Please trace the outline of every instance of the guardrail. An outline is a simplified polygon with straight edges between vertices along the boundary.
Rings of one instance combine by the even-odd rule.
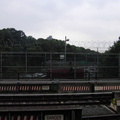
[[[46,93],[86,93],[103,92],[107,92],[120,91],[120,82],[118,81],[103,81],[97,82],[93,81],[89,82],[85,81],[0,81],[0,93],[4,93],[8,94],[15,93]]]

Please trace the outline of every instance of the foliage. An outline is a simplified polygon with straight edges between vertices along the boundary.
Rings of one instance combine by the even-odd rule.
[[[21,30],[17,30],[13,28],[6,28],[8,29],[4,29],[0,30],[0,50],[7,53],[12,51],[15,52],[39,52],[64,52],[65,50],[65,41],[55,39],[51,38],[52,39],[47,39],[39,38],[37,39],[31,36],[26,36],[24,32]],[[98,60],[98,72],[104,76],[113,76],[111,77],[118,76],[119,74],[119,62],[118,62],[120,57],[116,54],[120,52],[120,38],[118,41],[114,43],[114,45],[109,48],[109,50],[102,54],[89,49],[84,49],[86,48],[76,46],[74,45],[66,44],[67,52],[76,53],[93,53],[88,55],[86,59],[86,55],[80,54],[82,55],[76,56],[76,57],[78,61],[82,63],[82,65],[87,65],[86,60],[87,58],[88,63],[93,63]],[[8,57],[6,53],[5,56],[1,59],[5,60],[3,62],[3,66],[9,66],[7,67],[3,67],[2,70],[3,72],[10,71],[15,71],[19,72],[20,71],[24,71],[25,63],[25,56],[19,56],[19,54],[16,58],[14,55],[9,57]],[[27,65],[30,66],[37,66],[45,64],[40,61],[44,61],[44,55],[36,55],[30,56],[28,53]],[[73,55],[71,54],[67,54],[67,58],[68,57],[70,62],[73,61]],[[94,53],[100,56],[102,57],[100,58],[96,58],[94,57]],[[56,55],[55,56],[55,60],[56,60],[60,57]],[[49,62],[50,62],[48,58],[46,55],[46,61]],[[20,66],[19,68],[15,67],[8,67],[11,66]],[[32,67],[31,70],[32,72]]]
[[[61,40],[53,39],[53,38],[49,40],[50,39],[42,39],[44,38],[35,39],[34,37],[30,36],[26,36],[24,32],[21,30],[17,30],[13,28],[6,28],[8,29],[4,29],[0,30],[0,49],[3,51],[27,51],[25,50],[33,52],[35,51],[44,52],[64,52],[65,48],[65,42]],[[82,47],[77,47],[73,45],[67,44],[67,52],[83,52],[87,53],[96,52],[91,50],[90,49],[86,49]]]
[[[105,51],[104,55],[105,54],[107,54],[103,56],[105,57],[102,59],[102,64],[105,66],[109,66],[109,68],[107,68],[104,70],[107,76],[108,74],[110,76],[111,74],[114,78],[114,76],[118,76],[119,78],[119,66],[118,68],[119,64],[120,59],[119,61],[120,56],[119,58],[120,48],[120,38],[119,36],[119,40],[115,42],[114,43],[109,49],[110,50]]]

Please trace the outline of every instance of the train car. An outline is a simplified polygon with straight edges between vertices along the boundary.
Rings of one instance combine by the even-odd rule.
[[[83,79],[84,77],[84,69],[82,68],[76,68],[76,69],[72,67],[70,68],[60,68],[62,69],[58,68],[48,69],[47,72],[47,78],[58,79]]]

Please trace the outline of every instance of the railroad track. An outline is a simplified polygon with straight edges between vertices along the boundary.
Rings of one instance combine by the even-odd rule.
[[[113,93],[111,92],[107,93],[103,92],[105,93],[70,93],[68,94],[64,93],[60,94],[62,93],[52,94],[0,94],[0,104],[1,106],[8,105],[8,106],[13,105],[25,105],[23,106],[30,105],[43,105],[41,106],[46,105],[75,105],[92,104],[108,104],[106,105],[110,104],[111,101],[113,97]]]

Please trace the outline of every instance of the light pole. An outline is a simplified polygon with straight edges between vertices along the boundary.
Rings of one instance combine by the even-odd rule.
[[[65,64],[66,62],[66,42],[70,40],[68,39],[67,39],[66,35],[65,37]]]

